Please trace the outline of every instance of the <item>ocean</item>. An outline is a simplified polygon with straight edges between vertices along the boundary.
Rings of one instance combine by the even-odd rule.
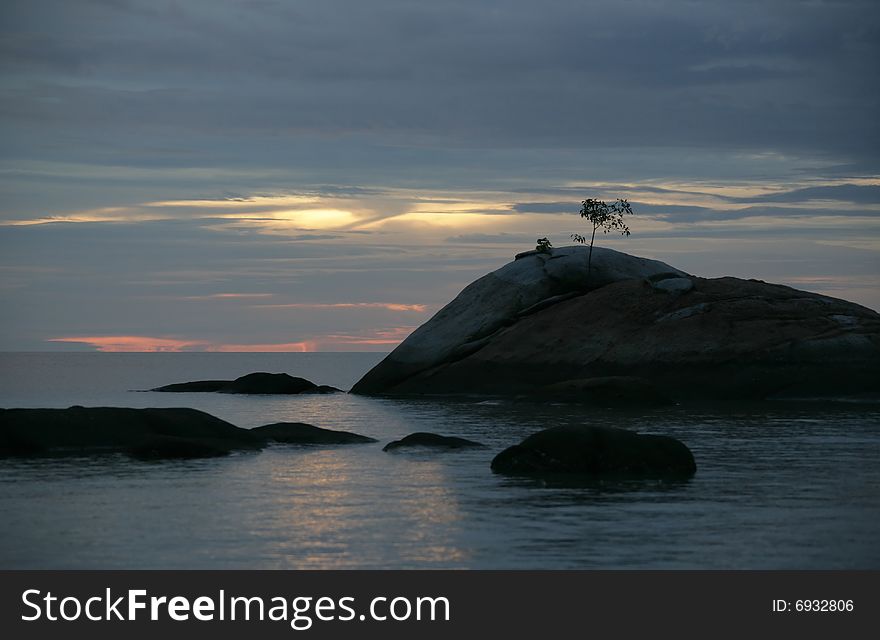
[[[299,421],[376,437],[379,444],[305,447],[280,445],[208,460],[143,462],[118,454],[0,460],[0,569],[210,569],[465,568],[498,569],[784,569],[880,568],[880,406],[807,404],[747,408],[674,408],[637,412],[515,399],[389,399],[347,395],[249,396],[214,394],[166,394],[138,391],[174,382],[234,377],[255,371],[285,372],[346,389],[384,356],[370,353],[0,353],[0,407],[128,406],[133,407],[185,406],[200,409],[245,428],[280,421]],[[495,453],[540,429],[561,424],[607,425],[678,437],[693,450],[699,470],[692,480],[677,482],[642,481],[563,484],[494,475],[488,467]],[[417,430],[461,436],[489,445],[485,450],[384,452],[383,444]]]

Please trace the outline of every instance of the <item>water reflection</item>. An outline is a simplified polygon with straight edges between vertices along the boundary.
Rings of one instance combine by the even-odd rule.
[[[301,421],[379,438],[376,444],[329,447],[276,447],[204,461],[139,462],[117,454],[66,458],[0,460],[0,566],[7,568],[343,568],[460,567],[483,568],[674,567],[855,568],[880,567],[875,528],[880,519],[880,412],[849,408],[698,410],[671,408],[651,413],[593,410],[577,406],[502,401],[366,398],[345,395],[260,399],[240,397],[202,398],[201,408],[243,427],[279,421]],[[699,470],[690,481],[574,481],[570,478],[505,477],[492,474],[488,465],[497,452],[542,428],[565,424],[610,425],[678,437],[694,451]],[[484,451],[382,453],[383,444],[418,430],[469,438],[489,445]]]
[[[501,484],[506,487],[571,490],[566,494],[579,499],[600,496],[604,499],[617,495],[637,494],[647,498],[656,493],[662,494],[685,489],[691,483],[691,478],[675,479],[607,478],[603,479],[585,477],[580,474],[552,474],[505,476]]]

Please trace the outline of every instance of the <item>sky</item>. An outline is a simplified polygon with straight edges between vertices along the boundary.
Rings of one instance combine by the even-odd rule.
[[[499,267],[546,235],[556,246],[571,244],[570,234],[588,231],[577,214],[581,200],[628,198],[634,209],[630,237],[600,236],[599,245],[654,258],[699,276],[756,278],[843,298],[880,310],[880,9],[875,0],[442,0],[145,0],[4,0],[0,5],[0,350],[173,351],[389,351],[476,278]]]

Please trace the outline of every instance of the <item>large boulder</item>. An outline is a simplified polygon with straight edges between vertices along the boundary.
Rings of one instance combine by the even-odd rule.
[[[617,428],[582,426],[561,426],[547,429],[531,435],[520,443],[504,450],[493,459],[491,467],[496,473],[515,474],[574,474],[593,477],[684,478],[694,475],[696,466],[692,453],[681,441],[667,436],[639,434],[635,432]]]
[[[659,261],[640,258],[609,249],[594,248],[590,275],[587,279],[587,255],[585,247],[561,247],[547,253],[533,251],[520,254],[516,260],[470,284],[452,301],[412,334],[353,387],[352,392],[364,394],[394,392],[395,386],[413,376],[449,362],[459,360],[481,349],[500,331],[524,318],[571,297],[621,280],[642,279],[665,273],[675,277],[688,275]]]
[[[106,407],[83,407],[75,406],[67,409],[0,409],[0,455],[26,455],[56,452],[124,451],[140,457],[200,457],[224,454],[237,449],[259,449],[264,442],[259,436],[201,411],[185,408],[151,408],[141,409]]]
[[[250,431],[259,437],[269,441],[288,444],[353,444],[378,442],[373,438],[349,432],[326,429],[304,423],[279,422],[254,428]]]
[[[578,290],[576,280],[586,274],[574,268],[557,271],[555,259],[530,254],[473,283],[358,382],[353,393],[405,395],[410,394],[576,395],[579,389],[586,400],[602,404],[626,404],[626,378],[644,392],[636,395],[657,400],[756,400],[774,397],[868,396],[880,392],[880,314],[853,303],[774,284],[735,278],[706,279],[688,275],[663,264],[596,248],[593,258],[595,275],[589,285]],[[578,253],[562,250],[561,265],[570,263]]]
[[[661,406],[673,404],[669,397],[658,391],[654,385],[640,378],[631,376],[608,376],[569,380],[548,384],[536,390],[537,394],[599,406],[610,407],[638,407]]]
[[[214,392],[236,394],[320,394],[341,392],[339,389],[325,385],[318,385],[304,378],[291,376],[285,373],[273,373],[257,372],[242,376],[234,380],[217,380],[195,381],[165,385],[151,390],[158,392]]]
[[[127,453],[133,457],[144,460],[167,459],[184,459],[214,457],[227,455],[237,447],[225,442],[212,439],[186,438],[159,435],[161,436],[149,436],[127,448]]]

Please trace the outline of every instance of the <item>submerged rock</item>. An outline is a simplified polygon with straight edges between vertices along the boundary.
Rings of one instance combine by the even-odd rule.
[[[473,447],[483,447],[484,445],[473,441],[458,437],[446,436],[425,432],[418,432],[409,435],[399,440],[393,441],[387,444],[382,451],[390,451],[402,448],[415,447],[426,447],[442,449],[457,449]]]
[[[692,452],[679,440],[667,436],[642,435],[632,431],[607,427],[563,426],[550,428],[531,435],[520,443],[504,450],[493,459],[491,466],[493,472],[511,474],[577,474],[594,477],[634,477],[645,478],[690,477],[697,471]]]
[[[291,376],[285,373],[274,373],[256,372],[238,378],[234,380],[218,380],[196,381],[172,384],[159,387],[151,390],[159,392],[214,392],[236,394],[305,394],[312,393],[321,394],[342,392],[337,388],[325,385],[318,385],[303,378]]]
[[[202,457],[210,455],[221,455],[237,449],[259,449],[264,442],[252,433],[201,411],[185,408],[152,408],[142,409],[103,407],[88,408],[76,406],[65,409],[0,409],[0,455],[30,455],[55,452],[123,451],[141,457]]]
[[[837,397],[880,392],[880,314],[856,304],[779,285],[728,277],[708,279],[691,276],[662,263],[638,258],[607,249],[594,248],[592,277],[586,279],[586,248],[565,247],[546,254],[532,252],[467,286],[456,298],[412,334],[353,387],[352,393],[401,395],[436,394],[539,395],[554,385],[570,386],[572,381],[635,378],[674,401],[760,400],[776,397]],[[602,404],[619,398],[626,406],[626,387],[587,385],[585,400]]]
[[[265,440],[282,443],[293,444],[350,444],[378,442],[373,438],[349,432],[326,429],[304,423],[279,422],[251,429],[252,433]]]

